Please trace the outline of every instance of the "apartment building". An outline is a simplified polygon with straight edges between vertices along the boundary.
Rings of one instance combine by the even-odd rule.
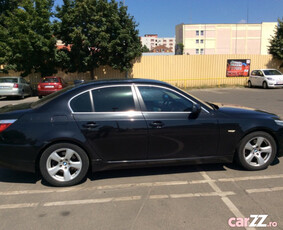
[[[155,34],[147,34],[143,37],[140,37],[142,45],[144,46],[144,45],[151,51],[155,48],[163,45],[174,52],[175,48],[175,38],[173,37],[164,37],[162,38],[157,36],[159,35]]]
[[[194,55],[209,54],[268,54],[268,48],[271,38],[275,33],[277,22],[264,22],[260,24],[180,24],[175,27],[176,37],[176,44],[184,44],[183,53],[184,54]]]

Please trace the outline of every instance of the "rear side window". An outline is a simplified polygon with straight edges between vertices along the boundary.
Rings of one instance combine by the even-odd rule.
[[[74,113],[75,112],[92,112],[92,108],[91,103],[89,92],[84,92],[86,93],[81,94],[78,96],[72,99],[70,103],[70,106]]]
[[[43,83],[58,83],[59,81],[59,79],[57,78],[44,78],[40,81]]]
[[[114,86],[112,87],[108,87],[104,88],[96,89],[92,91],[95,112],[117,112],[124,111],[135,110],[135,105],[133,97],[133,94],[130,86]]]

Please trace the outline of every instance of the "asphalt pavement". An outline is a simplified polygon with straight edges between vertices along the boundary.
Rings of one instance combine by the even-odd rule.
[[[0,168],[0,229],[44,229],[58,229],[133,230],[207,230],[244,229],[283,229],[283,164],[282,159],[277,159],[267,170],[251,172],[246,171],[232,164],[219,164],[139,169],[100,172],[89,176],[85,183],[70,188],[57,188],[51,187],[32,174]],[[283,117],[283,89],[266,90],[260,89],[234,88],[236,89],[223,88],[225,89],[212,89],[190,90],[190,93],[203,100],[228,104],[236,104],[268,111],[275,113]],[[0,99],[0,107],[5,105],[38,100],[34,97],[21,100],[14,100],[8,101],[4,98]],[[262,227],[245,227],[247,218],[257,226]]]

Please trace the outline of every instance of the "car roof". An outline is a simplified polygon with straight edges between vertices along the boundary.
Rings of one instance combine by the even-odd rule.
[[[151,79],[146,79],[133,78],[129,79],[112,79],[100,80],[96,80],[88,81],[77,85],[79,86],[96,85],[100,85],[117,84],[131,83],[148,84],[155,84],[162,85],[171,86],[171,85],[165,82],[157,80]]]

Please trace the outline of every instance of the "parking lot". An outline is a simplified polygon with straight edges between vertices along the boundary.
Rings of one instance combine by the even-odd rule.
[[[283,229],[283,164],[279,158],[266,170],[253,172],[245,171],[232,164],[219,164],[139,169],[100,172],[89,176],[85,183],[73,187],[63,188],[56,188],[48,186],[33,174],[20,172],[0,168],[0,229],[104,229],[122,230],[127,229],[149,230],[160,229],[164,230],[187,229],[195,229],[199,230],[214,229],[220,230],[231,229],[260,229],[264,226],[273,229]],[[236,88],[225,88],[221,89],[212,89],[190,90],[190,93],[204,100],[229,104],[236,104],[268,111],[278,114],[283,118],[283,89],[266,90],[260,89]],[[20,100],[8,100],[0,97],[0,107],[10,104],[21,103],[38,100],[34,97]],[[249,218],[249,222],[254,222],[262,227],[245,227],[245,218]]]

